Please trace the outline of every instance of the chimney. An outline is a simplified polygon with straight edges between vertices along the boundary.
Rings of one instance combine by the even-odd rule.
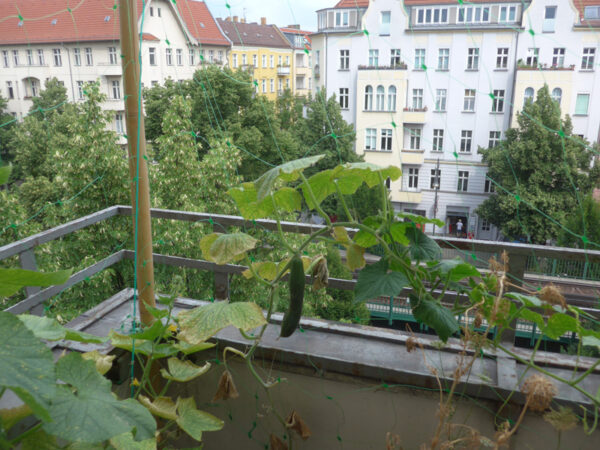
[[[242,23],[246,23],[246,19],[245,18],[241,18],[240,22]]]
[[[225,20],[228,22],[231,22],[231,17],[229,16],[227,17],[226,18]]]
[[[233,22],[237,23],[238,21],[238,16],[233,16]]]
[[[267,25],[267,21],[266,17],[261,17],[261,25]]]

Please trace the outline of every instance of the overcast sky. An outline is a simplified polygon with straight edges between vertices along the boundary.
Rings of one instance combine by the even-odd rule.
[[[246,16],[248,22],[259,22],[261,17],[267,17],[267,22],[282,26],[298,23],[305,29],[309,31],[316,31],[317,25],[317,19],[316,10],[333,6],[338,0],[221,0],[205,0],[211,12],[215,18],[224,18],[229,15],[229,11],[225,6],[227,2],[231,7],[231,16],[236,15],[240,17]]]

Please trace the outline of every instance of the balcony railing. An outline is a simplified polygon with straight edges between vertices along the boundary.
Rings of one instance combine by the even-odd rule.
[[[402,62],[403,63],[391,65],[360,65],[358,66],[358,70],[407,70],[407,64]]]
[[[278,76],[289,76],[290,74],[290,66],[288,65],[278,65],[277,68],[277,72]]]

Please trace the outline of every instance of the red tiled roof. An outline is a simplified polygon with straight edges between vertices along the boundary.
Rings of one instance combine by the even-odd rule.
[[[404,0],[405,6],[433,5],[442,4],[453,4],[458,5],[458,0]],[[473,3],[515,3],[515,0],[468,0],[465,4],[467,5]],[[524,0],[529,4],[530,0]]]
[[[334,8],[365,8],[369,6],[369,1],[371,0],[340,0],[335,6]]]
[[[119,40],[119,19],[118,8],[114,10],[115,0],[0,0],[0,44],[26,44],[64,42],[83,42]],[[181,15],[191,35],[202,43],[217,45],[230,45],[219,29],[204,3],[191,0],[179,0],[177,4]],[[138,15],[143,11],[143,0],[137,0]],[[199,22],[204,23],[205,27],[200,26]]]
[[[283,27],[279,27],[281,31],[288,33],[301,34],[307,36],[311,34],[312,34],[312,32],[301,30],[294,28]]]
[[[147,41],[159,41],[159,39],[155,36],[149,33],[143,33],[142,36],[142,40]]]
[[[217,20],[219,25],[227,37],[232,41],[234,45],[245,46],[273,47],[280,48],[291,48],[291,45],[275,25],[262,25],[258,23],[251,23],[235,22],[219,18]]]
[[[584,11],[586,6],[600,6],[600,0],[571,0],[574,7],[578,10],[579,14],[579,19],[578,24],[582,26],[599,27],[600,25],[600,20],[596,19],[590,20],[584,20]]]

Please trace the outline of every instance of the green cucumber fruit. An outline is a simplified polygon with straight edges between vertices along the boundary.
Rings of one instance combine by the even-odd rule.
[[[280,337],[290,337],[298,327],[302,313],[305,285],[305,276],[303,263],[301,258],[296,254],[291,261],[289,282],[290,298],[290,304],[288,309],[284,316],[281,327]]]

